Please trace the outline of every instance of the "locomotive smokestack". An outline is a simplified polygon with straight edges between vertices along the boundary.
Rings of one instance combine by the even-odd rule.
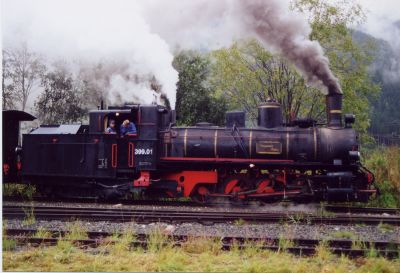
[[[327,123],[328,127],[335,127],[337,128],[342,127],[342,94],[338,93],[329,92],[329,93],[326,97],[326,103],[327,119]]]
[[[171,110],[171,123],[174,125],[176,125],[176,110]]]
[[[338,78],[335,77],[329,66],[329,60],[324,54],[324,50],[318,42],[309,39],[311,28],[304,19],[297,17],[294,13],[289,15],[285,13],[285,6],[281,3],[285,1],[273,0],[254,0],[250,1],[237,1],[239,9],[238,10],[242,17],[241,19],[246,28],[252,30],[258,37],[262,43],[273,47],[278,50],[281,54],[295,65],[295,66],[305,77],[308,83],[318,88],[325,87],[328,94],[333,94],[342,93]]]

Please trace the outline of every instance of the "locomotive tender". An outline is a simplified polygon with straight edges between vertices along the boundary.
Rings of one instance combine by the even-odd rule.
[[[50,194],[109,197],[114,196],[123,196],[131,192],[138,192],[149,197],[189,197],[204,202],[215,197],[228,198],[235,201],[240,200],[256,199],[268,201],[289,198],[296,200],[365,201],[375,192],[373,174],[361,165],[358,136],[352,126],[355,120],[354,114],[342,116],[342,94],[331,94],[326,97],[327,125],[317,125],[314,120],[300,119],[294,120],[292,124],[283,124],[281,104],[273,101],[266,102],[258,107],[258,127],[252,128],[245,127],[245,113],[241,111],[226,112],[226,127],[219,127],[205,122],[189,127],[175,127],[175,112],[158,105],[128,105],[89,112],[89,125],[43,125],[23,136],[23,144],[14,152],[16,141],[3,142],[3,150],[8,145],[7,155],[3,154],[3,181],[35,184],[43,192]],[[124,135],[104,133],[110,119],[116,120],[117,128],[126,118],[134,122],[138,130],[136,134]],[[9,120],[2,125],[14,124],[13,130],[3,128],[3,134],[9,134],[5,139],[17,138],[18,134],[15,130],[20,120],[34,118],[28,116],[11,119],[12,114],[5,110],[2,117]]]

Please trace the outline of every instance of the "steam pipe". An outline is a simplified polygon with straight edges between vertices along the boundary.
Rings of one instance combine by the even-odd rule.
[[[171,110],[171,122],[174,126],[176,123],[176,110]]]

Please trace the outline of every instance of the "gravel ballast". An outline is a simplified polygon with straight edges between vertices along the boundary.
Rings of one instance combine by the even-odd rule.
[[[127,230],[131,230],[136,233],[148,233],[158,228],[167,234],[179,235],[202,236],[234,237],[275,238],[318,239],[316,240],[329,239],[348,239],[368,241],[390,241],[400,243],[400,226],[394,226],[382,225],[376,226],[356,225],[338,225],[316,224],[307,224],[301,221],[297,221],[295,216],[292,220],[285,223],[273,223],[255,224],[242,221],[238,221],[234,223],[203,224],[199,223],[183,223],[179,224],[161,223],[140,224],[132,222],[120,223],[79,221],[85,231],[92,232],[123,232]],[[17,202],[5,201],[2,205],[23,205],[72,207],[93,208],[112,208],[150,210],[176,210],[178,209],[185,211],[251,212],[270,212],[285,213],[297,215],[308,214],[319,215],[322,213],[320,204],[307,204],[303,205],[295,204],[270,204],[262,206],[256,203],[243,207],[229,205],[210,207],[184,206],[168,206],[136,205],[80,203],[46,202]],[[35,229],[42,227],[47,230],[68,230],[69,224],[67,222],[55,220],[51,221],[41,220],[36,220],[34,224],[28,226],[23,220],[5,220],[6,228],[25,229]],[[391,217],[388,215],[381,215],[387,217]],[[330,213],[332,216],[336,213]]]
[[[300,239],[314,239],[318,240],[327,239],[346,239],[368,241],[387,241],[400,243],[400,227],[394,226],[368,226],[320,225],[294,224],[250,224],[242,223],[238,224],[230,223],[207,225],[196,223],[189,223],[175,224],[161,223],[139,224],[131,222],[124,223],[94,222],[79,221],[79,225],[81,225],[83,230],[90,232],[110,232],[112,233],[125,232],[129,230],[135,233],[146,234],[150,233],[157,228],[168,235],[210,236],[227,237],[271,238]],[[36,229],[40,227],[49,230],[68,231],[68,228],[73,222],[37,220],[33,225],[26,225],[22,220],[7,220],[5,224],[7,228],[18,229]]]

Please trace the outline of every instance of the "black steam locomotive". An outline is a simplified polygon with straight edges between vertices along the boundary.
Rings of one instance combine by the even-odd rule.
[[[20,182],[34,184],[44,193],[51,195],[71,195],[104,197],[123,196],[134,192],[151,197],[188,197],[204,202],[215,197],[227,198],[231,200],[277,200],[288,198],[297,200],[366,201],[375,191],[373,174],[361,165],[358,136],[352,126],[355,120],[354,115],[342,115],[342,97],[339,93],[326,96],[327,124],[322,126],[310,119],[297,119],[291,124],[283,124],[281,105],[273,101],[262,104],[258,109],[258,127],[249,129],[245,125],[245,113],[240,111],[226,112],[226,127],[220,127],[204,122],[191,127],[175,127],[175,112],[159,105],[128,105],[89,112],[89,125],[43,125],[23,136],[22,148],[17,145],[19,121],[35,119],[30,114],[17,111],[3,111],[3,180],[7,182]],[[127,119],[134,122],[137,128],[137,134],[128,134],[122,137],[118,134],[106,134],[105,129],[112,118],[118,125]]]

